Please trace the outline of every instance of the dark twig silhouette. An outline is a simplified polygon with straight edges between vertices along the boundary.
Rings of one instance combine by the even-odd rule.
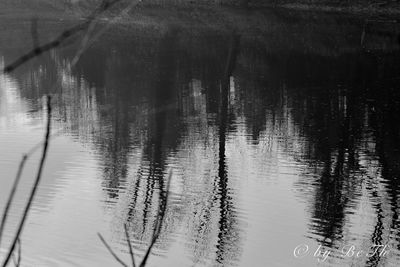
[[[14,183],[12,188],[3,213],[2,216],[2,218],[0,226],[0,246],[1,244],[1,239],[2,235],[8,216],[9,210],[11,206],[14,196],[20,180],[25,163],[27,159],[27,154],[24,154],[19,166]]]
[[[17,59],[12,63],[6,66],[3,70],[4,73],[9,73],[11,72],[21,65],[34,58],[48,51],[61,45],[65,40],[83,30],[86,29],[92,25],[92,22],[109,9],[116,4],[123,0],[110,0],[112,1],[103,0],[99,6],[90,14],[86,21],[70,28],[61,33],[58,37],[51,41],[41,46],[36,46],[30,51]]]
[[[133,251],[132,245],[131,244],[129,235],[127,226],[128,225],[124,224],[124,228],[126,237],[127,238],[127,242],[129,249],[130,254],[132,263],[132,267],[136,267]]]
[[[12,240],[11,245],[7,252],[7,255],[4,260],[2,264],[3,267],[6,267],[10,260],[14,252],[16,246],[19,241],[26,219],[30,209],[40,181],[42,173],[43,168],[47,154],[48,147],[51,128],[51,98],[49,95],[47,98],[47,126],[45,136],[45,140],[42,154],[37,174],[27,203],[25,207],[23,215],[19,223],[17,231]],[[22,172],[22,168],[18,172]],[[19,180],[18,175],[17,173],[17,177]]]
[[[146,264],[151,251],[159,236],[161,231],[165,215],[165,213],[168,201],[170,184],[171,179],[172,175],[172,171],[170,171],[168,177],[166,188],[164,196],[160,198],[157,214],[155,227],[152,236],[151,241],[141,262],[138,267],[144,267]],[[111,248],[109,244],[105,240],[99,232],[98,234],[99,238],[108,250],[117,261],[123,266],[129,266],[121,260]],[[132,266],[135,267],[135,263],[133,251],[131,246],[128,232],[126,224],[124,226],[131,257],[132,261]]]
[[[15,258],[13,258],[15,266],[18,267],[20,266],[21,260],[21,242],[19,238],[18,240],[18,254],[17,258],[13,257]],[[13,255],[15,256],[15,254]]]
[[[113,257],[123,266],[128,267],[128,265],[124,263],[112,249],[108,244],[100,233],[98,233],[98,235],[100,239],[104,245],[108,250]]]
[[[94,34],[95,29],[96,25],[96,20],[92,20],[88,26],[87,29],[86,33],[82,40],[80,48],[77,52],[74,58],[72,59],[71,64],[73,67],[79,61],[82,55],[88,47],[90,47],[103,33],[107,31],[111,24],[116,21],[121,17],[119,16],[115,16],[114,18],[110,20],[108,24],[101,29],[96,33]],[[135,1],[131,0],[131,3],[124,8],[119,14],[125,14],[129,12],[133,7],[139,4],[142,0]]]

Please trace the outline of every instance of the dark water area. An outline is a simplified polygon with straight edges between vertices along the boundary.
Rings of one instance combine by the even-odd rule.
[[[400,259],[399,177],[400,169],[400,26],[390,21],[357,19],[331,14],[279,12],[266,12],[255,26],[252,17],[239,16],[249,21],[236,27],[210,28],[203,25],[166,24],[161,27],[142,27],[112,26],[84,52],[75,66],[71,65],[81,42],[79,38],[61,48],[34,59],[12,73],[0,75],[0,208],[4,206],[21,155],[41,140],[45,122],[44,95],[51,94],[54,112],[54,133],[42,185],[23,236],[23,266],[118,266],[102,245],[95,233],[102,232],[123,259],[129,259],[123,227],[125,222],[129,227],[136,255],[142,257],[150,240],[160,199],[165,198],[168,173],[173,171],[164,227],[149,261],[150,266],[396,266]],[[6,65],[31,46],[29,22],[2,21],[3,34],[0,38],[0,65]],[[36,169],[38,154],[24,174],[24,184],[11,220],[16,221],[33,177],[28,176]],[[41,23],[42,38],[49,38],[68,23],[48,21]],[[26,42],[14,39],[15,32],[27,35]],[[387,253],[371,253],[377,246],[385,246]]]

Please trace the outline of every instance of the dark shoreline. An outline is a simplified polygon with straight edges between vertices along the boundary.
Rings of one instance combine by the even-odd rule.
[[[278,3],[260,4],[251,4],[246,8],[235,5],[221,4],[222,5],[201,3],[173,4],[161,5],[143,1],[136,9],[150,10],[175,9],[177,12],[182,11],[193,10],[196,12],[207,12],[218,13],[222,10],[231,10],[234,12],[253,12],[265,9],[274,9],[292,11],[298,11],[322,13],[334,13],[346,15],[351,15],[362,18],[378,17],[385,19],[399,21],[398,17],[400,14],[400,3],[395,3],[384,6],[368,5],[362,5],[359,3],[354,3],[347,5],[342,5],[322,3],[317,4],[309,3],[304,3],[301,1],[285,1]],[[43,0],[39,0],[21,4],[13,4],[0,2],[0,19],[25,18],[36,16],[46,19],[81,19],[86,17],[95,7],[78,5],[51,4]]]
[[[395,19],[396,16],[400,15],[400,5],[398,4],[386,7],[363,6],[355,4],[356,5],[343,6],[327,5],[319,4],[315,5],[311,4],[292,3],[288,4],[285,4],[277,6],[279,7],[291,10],[317,11],[322,12],[328,12],[348,14],[363,16],[383,16],[383,17]]]

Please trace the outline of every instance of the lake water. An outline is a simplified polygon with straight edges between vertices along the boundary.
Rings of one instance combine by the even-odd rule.
[[[137,261],[142,258],[151,238],[160,199],[165,195],[168,173],[172,172],[170,189],[163,228],[149,259],[148,266],[398,266],[400,259],[400,77],[399,23],[379,18],[367,20],[329,14],[270,11],[234,15],[230,27],[211,27],[205,23],[184,24],[176,22],[131,26],[123,25],[109,27],[83,54],[76,65],[71,66],[82,36],[75,38],[64,46],[38,57],[9,74],[0,74],[0,208],[3,209],[22,156],[43,139],[46,122],[45,95],[52,95],[53,118],[52,137],[41,183],[22,236],[22,266],[119,266],[100,241],[96,233],[101,233],[120,257],[128,263],[129,255],[123,227],[127,223]],[[0,19],[0,66],[4,67],[32,47],[30,20]],[[40,156],[40,149],[27,162],[1,245],[0,260],[8,247],[34,179]],[[39,42],[50,40],[74,21],[38,20]],[[384,253],[373,253],[374,246],[386,246]]]

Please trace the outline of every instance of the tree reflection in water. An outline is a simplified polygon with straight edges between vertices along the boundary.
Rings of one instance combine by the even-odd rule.
[[[169,26],[159,30],[161,37],[149,32],[121,36],[105,37],[88,49],[74,69],[67,69],[73,48],[65,48],[30,63],[29,67],[19,70],[16,75],[20,82],[29,85],[20,93],[29,99],[36,99],[47,93],[55,94],[55,110],[66,131],[96,151],[101,157],[102,180],[106,201],[120,208],[122,224],[128,222],[136,241],[140,243],[148,242],[153,229],[157,204],[165,194],[166,169],[173,168],[183,176],[172,187],[179,195],[167,209],[165,228],[157,245],[166,247],[173,241],[173,229],[185,229],[191,242],[187,245],[195,263],[217,262],[221,266],[235,265],[240,257],[243,227],[237,211],[240,203],[232,187],[230,156],[227,151],[227,144],[232,144],[239,127],[239,118],[244,118],[248,147],[260,146],[260,141],[267,140],[272,144],[265,152],[276,149],[301,164],[304,178],[298,181],[299,191],[312,192],[307,196],[310,220],[308,235],[324,246],[337,250],[346,240],[346,234],[352,226],[351,216],[358,211],[361,199],[366,196],[374,211],[375,220],[369,235],[368,245],[394,243],[400,252],[398,212],[400,124],[398,116],[400,99],[397,76],[400,67],[398,46],[380,33],[369,33],[369,39],[360,47],[359,40],[344,37],[357,35],[362,25],[338,27],[335,40],[322,41],[332,29],[322,25],[308,32],[308,24],[294,23],[282,17],[284,23],[273,21],[277,29],[257,34],[241,34],[239,51],[239,38],[229,32],[207,31]],[[57,88],[48,88],[48,82],[58,75],[64,76]],[[367,259],[367,266],[377,266],[382,260],[378,256]],[[195,174],[195,177],[184,177],[185,173]],[[183,155],[190,155],[190,161],[184,159]],[[126,202],[121,200],[125,194],[128,198]],[[262,171],[264,162],[257,167]]]

